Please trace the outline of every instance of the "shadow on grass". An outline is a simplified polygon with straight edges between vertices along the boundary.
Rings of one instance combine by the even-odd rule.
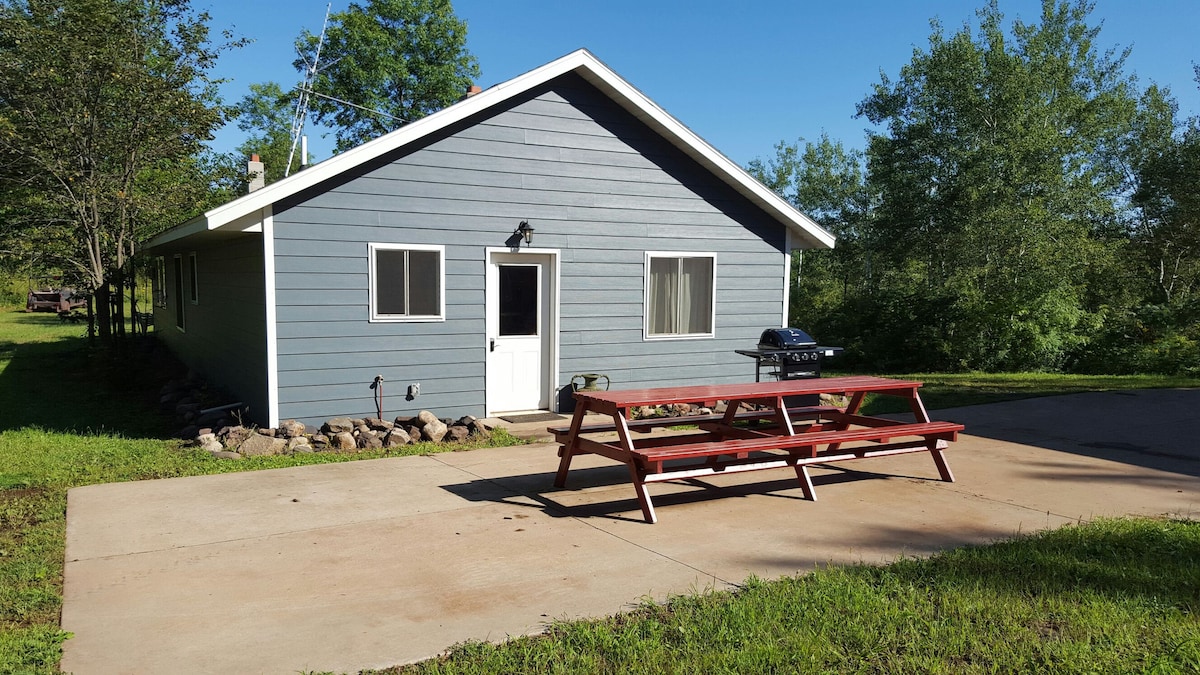
[[[105,433],[128,437],[168,438],[171,422],[157,410],[156,401],[160,384],[173,375],[175,367],[151,337],[128,338],[125,343],[110,349],[93,347],[83,337],[71,337],[53,341],[0,343],[0,360],[7,359],[8,363],[0,373],[0,431],[36,426],[51,431],[82,434]],[[17,322],[37,323],[45,317],[15,316]]]

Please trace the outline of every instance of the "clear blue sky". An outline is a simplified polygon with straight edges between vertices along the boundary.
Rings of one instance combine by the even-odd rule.
[[[822,131],[851,147],[863,148],[866,120],[854,118],[856,107],[884,71],[893,77],[911,58],[914,47],[926,47],[932,18],[939,18],[949,33],[960,28],[986,0],[745,0],[740,3],[712,0],[454,0],[455,12],[468,23],[468,47],[479,61],[485,88],[530,70],[583,46],[731,159],[743,165],[756,157],[772,157],[777,141],[817,138]],[[1100,48],[1133,47],[1126,67],[1142,82],[1170,86],[1185,116],[1200,114],[1200,92],[1193,78],[1192,62],[1199,62],[1200,0],[1096,0],[1091,23],[1103,21]],[[327,4],[324,0],[194,0],[193,7],[211,12],[213,29],[230,29],[255,43],[222,56],[216,74],[232,80],[221,88],[227,102],[239,101],[251,83],[275,80],[286,88],[298,82],[292,45],[302,27],[318,33]],[[1039,0],[999,0],[1006,19],[1038,20]],[[219,133],[213,147],[229,152],[245,138],[233,124]],[[310,152],[318,160],[328,158],[334,143],[310,133]],[[334,0],[333,12],[345,9],[349,0]]]

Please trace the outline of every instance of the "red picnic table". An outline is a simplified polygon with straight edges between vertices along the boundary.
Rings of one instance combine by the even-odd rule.
[[[964,427],[959,423],[931,421],[919,396],[920,382],[865,376],[853,376],[781,381],[621,390],[575,392],[576,406],[570,427],[549,427],[560,443],[560,463],[554,485],[564,488],[572,457],[582,454],[597,454],[627,465],[644,518],[653,524],[657,519],[646,483],[792,466],[806,499],[816,500],[807,465],[915,452],[929,452],[943,481],[955,480],[942,452]],[[722,415],[631,420],[631,410],[639,407],[727,400],[727,409]],[[915,421],[907,422],[858,414],[867,393],[899,397],[907,400]],[[817,394],[850,396],[847,406],[807,406],[788,409],[785,398]],[[666,436],[645,436],[635,441],[632,432],[683,424],[698,424],[698,433]],[[600,424],[583,424],[588,412],[606,415],[613,421]],[[617,440],[598,440],[588,435],[616,431]]]

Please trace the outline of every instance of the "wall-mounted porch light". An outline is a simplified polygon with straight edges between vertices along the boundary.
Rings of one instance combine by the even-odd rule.
[[[529,225],[528,221],[521,221],[518,228],[514,233],[522,237],[527,245],[531,245],[535,228]]]

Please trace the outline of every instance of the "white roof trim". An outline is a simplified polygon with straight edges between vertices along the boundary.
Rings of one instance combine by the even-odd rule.
[[[560,75],[574,71],[599,88],[677,147],[720,177],[742,194],[790,227],[800,240],[819,248],[833,248],[835,237],[755,179],[619,76],[585,49],[580,49],[534,70],[497,85],[446,108],[308,168],[298,173],[213,209],[190,221],[160,234],[147,243],[146,248],[151,248],[205,231],[222,228],[304,190],[521,94]]]

